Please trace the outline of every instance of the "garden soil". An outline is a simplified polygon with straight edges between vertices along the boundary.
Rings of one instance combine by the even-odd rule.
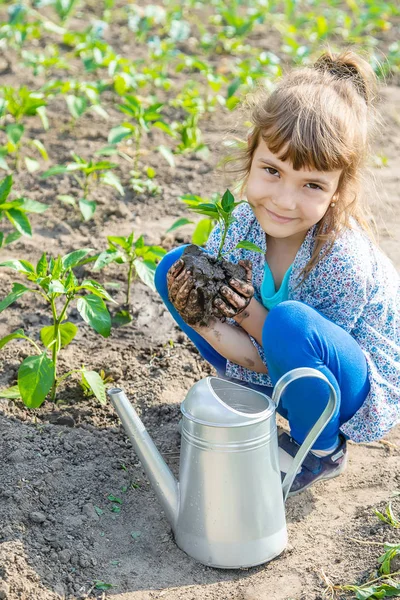
[[[393,509],[400,515],[400,503],[395,495],[400,489],[400,427],[393,429],[382,442],[349,445],[349,466],[341,477],[317,485],[287,502],[289,544],[282,556],[260,567],[238,570],[213,569],[197,563],[175,545],[171,529],[112,407],[84,396],[77,377],[71,377],[58,394],[56,406],[46,401],[39,410],[26,410],[23,405],[4,399],[0,401],[0,600],[71,600],[91,597],[119,600],[226,600],[322,600],[325,585],[361,582],[376,570],[381,547],[372,542],[400,541],[400,533],[377,519],[373,509],[382,510],[393,495]],[[145,148],[141,160],[155,167],[163,191],[161,196],[136,195],[128,189],[128,167],[120,167],[127,194],[122,199],[110,188],[99,187],[94,196],[98,204],[94,219],[84,224],[72,208],[59,202],[55,196],[77,192],[67,177],[42,181],[26,172],[16,176],[16,190],[52,206],[47,212],[32,217],[34,237],[24,238],[2,251],[2,260],[13,257],[37,261],[44,250],[56,256],[87,246],[97,251],[104,249],[106,235],[144,234],[146,243],[161,244],[167,249],[190,241],[191,225],[166,236],[165,232],[179,216],[191,216],[177,199],[182,193],[209,194],[226,189],[214,168],[225,121],[217,112],[203,120],[204,137],[211,150],[210,159],[180,156],[175,171],[161,165],[159,157]],[[165,459],[176,475],[178,470],[180,438],[178,428],[180,404],[193,383],[214,372],[174,323],[157,294],[138,281],[132,288],[133,320],[128,326],[113,328],[109,338],[103,339],[82,321],[74,305],[69,316],[79,329],[76,339],[60,353],[59,373],[82,366],[104,371],[126,392]],[[385,121],[374,151],[387,157],[387,166],[374,169],[380,200],[373,203],[383,249],[400,269],[400,88],[390,84],[382,92],[381,113]],[[99,117],[84,117],[74,131],[42,133],[39,122],[31,133],[44,141],[55,164],[69,160],[71,149],[86,157],[107,143],[107,128]],[[0,314],[0,337],[21,327],[36,340],[41,327],[50,324],[50,316],[39,296],[26,294]],[[0,353],[0,389],[15,384],[19,364],[32,350],[24,339],[9,343]],[[96,276],[120,304],[124,302],[125,274],[119,265],[111,265]],[[67,121],[61,100],[53,100],[49,112],[50,122],[62,127]],[[0,269],[1,298],[10,292],[13,281],[24,281],[8,269]],[[3,74],[4,84],[17,84],[19,71]],[[80,268],[78,276],[90,276],[90,266]],[[159,143],[156,136],[148,142],[150,148]],[[30,86],[29,76],[22,82]]]

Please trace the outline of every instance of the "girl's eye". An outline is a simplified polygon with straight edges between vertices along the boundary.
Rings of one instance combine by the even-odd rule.
[[[278,173],[278,172],[275,168],[269,167],[265,167],[265,169],[269,174],[273,175],[276,173]],[[275,173],[270,173],[270,171],[274,171]]]
[[[309,183],[305,185],[316,186],[308,189],[315,189],[322,190],[322,188],[317,184],[313,183]]]

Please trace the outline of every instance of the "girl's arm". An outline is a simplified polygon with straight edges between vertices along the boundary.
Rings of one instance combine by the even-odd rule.
[[[216,320],[207,327],[196,327],[195,329],[217,352],[230,361],[234,363],[259,373],[268,373],[267,369],[260,357],[248,334],[243,328]]]
[[[257,341],[260,346],[262,346],[262,332],[264,324],[268,314],[268,310],[253,297],[247,307],[242,312],[232,318],[241,326],[242,330],[243,329]]]

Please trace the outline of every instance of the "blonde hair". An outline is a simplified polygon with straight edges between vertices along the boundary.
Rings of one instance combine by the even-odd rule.
[[[370,152],[371,140],[379,120],[374,105],[378,92],[377,77],[368,62],[350,49],[336,55],[327,49],[318,59],[312,67],[295,68],[282,77],[271,94],[261,87],[253,94],[247,96],[241,108],[247,114],[252,126],[248,141],[226,160],[225,164],[236,163],[237,167],[228,171],[240,174],[240,192],[245,191],[254,153],[262,136],[270,151],[281,160],[290,162],[296,171],[303,168],[321,171],[342,170],[337,189],[334,195],[335,207],[329,207],[324,216],[317,224],[315,235],[316,241],[312,256],[304,270],[303,279],[331,248],[334,242],[343,230],[351,226],[350,221],[352,217],[373,239],[372,216],[361,196],[362,178]]]

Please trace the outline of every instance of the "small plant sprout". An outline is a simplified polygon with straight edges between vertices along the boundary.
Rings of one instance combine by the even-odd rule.
[[[217,259],[222,259],[227,253],[223,251],[226,236],[230,226],[236,221],[233,211],[238,206],[246,202],[245,200],[236,203],[233,195],[228,188],[220,199],[216,194],[212,198],[206,200],[198,196],[192,195],[186,195],[181,197],[182,201],[187,204],[190,210],[196,213],[208,217],[208,219],[202,220],[198,223],[195,231],[196,239],[192,242],[198,245],[206,242],[211,231],[214,225],[218,224],[222,232],[221,240],[218,252]],[[241,248],[261,253],[265,252],[252,242],[244,241],[236,245],[235,249]],[[181,218],[174,223],[168,230],[167,233],[192,222]]]
[[[392,508],[391,502],[389,502],[385,509],[385,514],[383,514],[377,510],[374,511],[377,517],[382,521],[388,524],[397,529],[400,529],[400,520],[397,519],[394,514]]]
[[[44,350],[33,340],[25,335],[22,328],[0,339],[0,349],[13,339],[26,339],[33,345],[38,354],[24,358],[18,370],[17,385],[0,392],[0,397],[21,398],[28,408],[37,408],[43,403],[49,393],[51,401],[55,402],[57,388],[61,382],[73,373],[80,373],[85,385],[89,387],[100,403],[106,404],[104,380],[96,371],[89,371],[84,368],[71,370],[58,378],[57,369],[59,352],[74,339],[79,329],[73,322],[65,320],[68,308],[73,301],[77,299],[77,309],[84,321],[103,337],[110,336],[111,318],[104,300],[115,302],[101,285],[93,279],[85,279],[80,283],[72,270],[88,261],[84,259],[92,249],[87,248],[74,251],[62,257],[52,258],[48,261],[44,252],[35,267],[26,260],[10,260],[0,263],[0,267],[7,267],[17,271],[38,289],[28,287],[20,283],[14,283],[11,293],[0,302],[0,313],[28,291],[39,294],[50,307],[52,325],[43,327],[39,333]]]
[[[79,201],[79,207],[84,220],[87,221],[93,216],[97,204],[93,201],[89,200],[89,196],[91,185],[99,182],[105,185],[111,186],[119,192],[122,197],[125,194],[119,178],[113,171],[118,165],[108,161],[101,161],[95,162],[91,160],[87,161],[74,153],[71,153],[75,161],[64,165],[56,165],[41,175],[42,179],[57,175],[68,174],[72,175],[82,190],[83,196]],[[76,202],[74,197],[69,195],[61,195],[57,197],[62,201],[74,205]]]
[[[32,236],[32,232],[31,225],[26,213],[41,213],[47,210],[48,206],[42,203],[21,197],[14,200],[9,200],[8,198],[12,190],[13,180],[12,176],[9,175],[0,182],[0,220],[5,216],[16,230],[6,235],[0,231],[0,248],[9,244],[18,239],[23,235]]]
[[[125,306],[127,311],[123,310],[117,313],[117,319],[122,318],[121,325],[124,321],[124,317],[130,322],[129,314],[131,299],[131,285],[134,278],[139,277],[143,283],[149,287],[154,291],[154,275],[158,259],[160,259],[166,254],[166,250],[159,246],[149,246],[145,245],[143,234],[134,241],[134,231],[128,237],[118,236],[108,236],[108,249],[99,254],[94,265],[94,271],[98,271],[110,263],[115,262],[118,264],[126,264],[128,268],[127,281],[127,286]]]
[[[11,115],[14,121],[3,126],[6,136],[6,144],[0,147],[0,168],[4,169],[8,171],[9,167],[6,160],[8,156],[14,158],[14,168],[18,171],[20,164],[21,152],[24,146],[28,146],[38,152],[44,160],[48,161],[48,154],[42,142],[37,139],[24,139],[25,127],[24,123],[28,117],[38,115],[41,119],[44,129],[48,129],[48,123],[45,108],[47,102],[42,94],[30,91],[25,86],[18,89],[10,87],[2,87],[3,98],[1,100],[1,108],[0,112],[4,115]],[[37,160],[28,156],[24,156],[25,164],[29,172],[35,172],[40,166]]]

